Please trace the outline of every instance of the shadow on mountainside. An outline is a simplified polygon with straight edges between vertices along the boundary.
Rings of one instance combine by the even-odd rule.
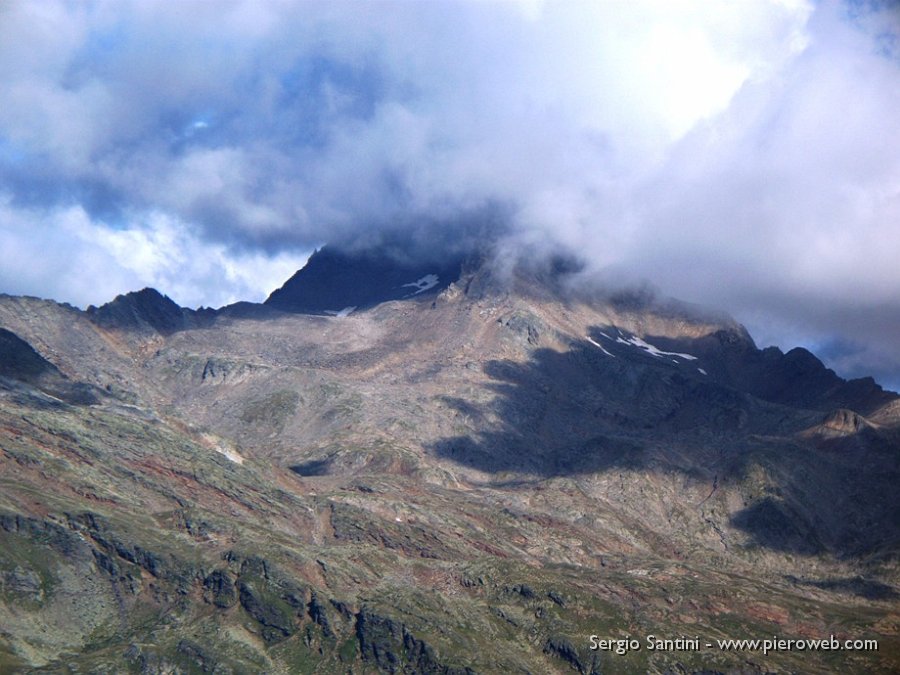
[[[808,433],[823,422],[823,412],[781,402],[767,402],[720,380],[699,370],[718,367],[701,359],[661,357],[615,339],[606,328],[592,330],[590,340],[574,342],[565,353],[545,348],[533,350],[530,361],[490,360],[483,368],[495,397],[485,405],[446,396],[443,401],[460,414],[477,432],[442,439],[430,448],[437,456],[496,476],[498,484],[524,479],[593,474],[617,470],[679,473],[699,479],[746,486],[744,508],[732,514],[732,525],[748,534],[752,543],[771,549],[803,555],[830,553],[847,557],[896,550],[900,535],[900,502],[895,487],[900,479],[900,435],[870,429],[827,438]],[[679,352],[701,354],[709,347],[700,341],[679,340]]]
[[[893,587],[878,581],[864,578],[860,576],[849,578],[836,578],[821,580],[807,580],[788,575],[785,579],[799,586],[807,586],[854,595],[870,600],[900,600],[900,594]]]
[[[64,404],[83,405],[92,405],[98,403],[102,394],[96,387],[87,383],[72,381],[53,364],[40,355],[30,344],[11,331],[0,327],[0,390],[20,390],[19,394],[30,399],[33,405],[49,406],[53,407]],[[24,390],[14,383],[29,385],[47,396],[42,399],[29,394],[27,386]]]

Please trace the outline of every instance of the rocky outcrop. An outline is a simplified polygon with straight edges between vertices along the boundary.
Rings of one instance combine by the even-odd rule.
[[[363,607],[358,614],[356,620],[356,632],[363,661],[370,663],[384,673],[395,673],[433,675],[474,675],[474,671],[466,667],[454,667],[441,663],[433,648],[413,635],[403,623],[384,616],[370,607]]]
[[[855,434],[874,427],[866,418],[850,410],[844,409],[840,409],[826,415],[822,423],[823,431],[831,432],[840,435]]]
[[[257,579],[241,580],[238,584],[241,605],[262,627],[261,634],[265,641],[269,643],[278,642],[292,635],[296,629],[294,617],[294,612],[290,606]]]
[[[527,345],[536,346],[540,343],[542,333],[547,329],[538,318],[532,314],[527,312],[519,311],[506,318],[497,319],[500,324],[511,331],[520,341]]]
[[[224,609],[230,608],[236,604],[238,597],[236,587],[229,573],[223,570],[216,570],[211,573],[204,579],[203,584],[206,591],[204,598],[218,607]]]
[[[31,538],[54,549],[63,555],[75,557],[84,550],[83,541],[68,528],[56,523],[11,513],[0,513],[0,529]]]
[[[600,675],[600,660],[596,654],[587,655],[580,653],[579,649],[567,638],[556,636],[551,636],[546,641],[543,648],[544,653],[552,655],[566,663],[583,675]]]

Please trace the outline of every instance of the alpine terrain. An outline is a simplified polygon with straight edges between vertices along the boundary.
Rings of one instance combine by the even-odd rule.
[[[156,290],[146,288],[85,311],[39,298],[0,296],[0,673],[900,673],[900,397],[868,379],[844,381],[805,349],[759,348],[743,327],[725,315],[640,292],[611,292],[574,281],[579,266],[568,259],[500,266],[487,254],[422,264],[374,250],[355,254],[325,247],[263,304],[241,303],[218,309],[184,309]],[[719,645],[730,640],[802,640],[799,646]]]

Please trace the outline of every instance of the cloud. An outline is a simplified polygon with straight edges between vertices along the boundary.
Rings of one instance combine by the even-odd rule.
[[[701,118],[722,110],[747,77],[796,48],[796,39],[783,40],[801,25],[807,10],[771,5],[769,14],[749,7],[736,12],[687,2],[677,10],[656,3],[586,6],[546,4],[396,4],[388,10],[356,4],[229,3],[220,6],[143,2],[79,5],[11,3],[4,22],[9,66],[3,74],[6,104],[0,122],[5,140],[32,160],[16,167],[38,189],[17,191],[15,199],[82,199],[89,209],[163,208],[204,229],[207,237],[269,249],[321,240],[333,227],[351,236],[374,222],[501,199],[526,204],[529,191],[592,190],[589,174],[622,170],[647,161]],[[51,193],[47,185],[63,182],[67,189]]]
[[[241,300],[260,301],[305,263],[308,253],[284,252],[270,255],[260,251],[230,250],[226,245],[201,239],[185,224],[157,211],[132,218],[126,228],[116,228],[92,219],[82,207],[76,206],[42,210],[15,208],[7,197],[0,200],[0,247],[3,252],[3,264],[0,268],[0,287],[5,293],[38,295],[81,306],[102,304],[120,293],[149,286],[161,289],[182,306],[221,306]]]
[[[898,15],[890,3],[771,0],[758,2],[498,3],[422,3],[146,2],[117,3],[9,2],[0,7],[0,163],[4,290],[95,302],[97,289],[119,292],[151,283],[189,303],[215,304],[235,297],[260,298],[273,282],[258,271],[300,264],[311,247],[326,241],[366,243],[390,231],[433,251],[491,228],[504,232],[508,246],[560,246],[587,256],[592,270],[625,280],[648,279],[669,294],[724,307],[773,340],[857,345],[859,368],[867,357],[885,373],[892,322],[877,318],[900,316],[900,117]],[[19,270],[9,251],[25,254],[56,247],[77,252],[72,256],[50,254],[32,268]],[[853,315],[872,329],[848,327]]]

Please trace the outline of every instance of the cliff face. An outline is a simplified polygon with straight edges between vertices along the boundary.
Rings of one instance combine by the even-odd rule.
[[[504,274],[480,265],[417,269],[374,257],[362,264],[321,252],[262,308],[246,305],[194,313],[147,289],[85,313],[42,300],[0,298],[0,672],[55,670],[163,672],[867,672],[900,668],[896,620],[898,593],[900,410],[897,397],[869,380],[843,381],[806,351],[760,350],[735,322],[646,297],[597,297],[565,292],[565,269],[516,269]],[[644,648],[625,655],[591,651],[589,638],[652,635],[671,637],[867,637],[879,639],[879,652],[655,652]]]

